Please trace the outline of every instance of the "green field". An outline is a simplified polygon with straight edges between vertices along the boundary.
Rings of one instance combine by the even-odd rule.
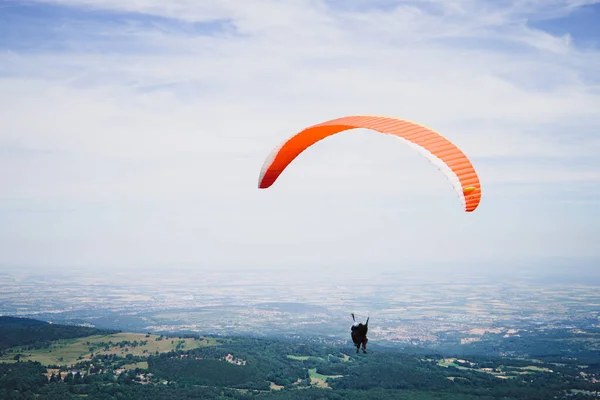
[[[524,367],[513,367],[518,369],[527,371],[546,372],[551,372],[553,371],[547,368],[535,366],[528,366]]]
[[[437,362],[438,365],[444,367],[454,367],[461,370],[469,371],[473,371],[485,373],[495,376],[501,379],[506,379],[515,378],[519,374],[529,374],[535,372],[552,372],[550,369],[536,366],[528,366],[522,367],[506,365],[507,366],[499,366],[496,370],[482,369],[475,366],[467,366],[469,363],[460,363],[454,358],[449,358],[445,359],[442,359]],[[508,371],[504,371],[505,367]],[[516,371],[509,371],[511,370],[518,370]]]
[[[325,359],[326,358],[315,356],[305,356],[287,355],[287,358],[290,359],[300,361],[305,361],[310,359],[315,360],[324,361]],[[341,357],[337,356],[333,354],[329,354],[328,353],[327,358],[328,361],[332,359],[332,358],[337,359],[339,359],[345,362],[346,362],[350,361],[350,357],[346,354],[342,354]]]
[[[148,363],[147,361],[144,361],[140,362],[128,364],[123,365],[122,368],[126,370],[133,370],[137,368],[144,369],[148,369]]]
[[[459,363],[456,362],[456,359],[452,358],[448,358],[450,359],[443,359],[439,361],[438,360],[438,365],[443,367],[447,367],[451,366],[456,368],[458,369],[467,370],[471,370],[472,368],[464,366]]]
[[[51,365],[72,365],[79,361],[92,359],[92,355],[101,355],[114,354],[124,358],[129,354],[136,356],[147,356],[158,353],[170,352],[178,347],[183,350],[188,350],[205,346],[213,346],[217,344],[216,339],[210,338],[202,338],[198,339],[188,338],[181,339],[164,337],[159,340],[160,336],[134,333],[118,333],[110,335],[98,335],[81,338],[53,341],[49,348],[28,350],[18,347],[12,348],[4,357],[0,358],[0,362],[10,362],[16,354],[21,354],[20,361],[37,361],[46,366]],[[123,341],[132,343],[137,342],[136,347],[129,344],[121,345]]]
[[[326,381],[329,379],[333,379],[342,377],[342,375],[328,376],[330,375],[324,375],[316,372],[316,368],[312,368],[308,370],[308,371],[311,382],[311,384],[315,385],[320,388],[330,388]]]
[[[287,355],[287,358],[295,360],[304,361],[309,359],[310,358],[312,357],[308,356],[303,356]]]

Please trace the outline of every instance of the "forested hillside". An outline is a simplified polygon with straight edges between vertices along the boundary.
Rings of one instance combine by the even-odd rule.
[[[0,353],[5,349],[16,346],[26,346],[31,349],[45,348],[53,340],[83,337],[94,335],[104,335],[117,331],[109,330],[104,330],[87,327],[77,326],[58,325],[32,319],[0,316]]]
[[[47,347],[52,340],[65,339],[84,337],[92,335],[105,335],[116,331],[112,330],[100,329],[78,326],[58,325],[32,319],[0,316],[0,353],[4,350],[16,346],[26,346],[31,349],[37,349]]]
[[[587,398],[600,388],[600,360],[583,365],[577,358],[565,357],[551,362],[535,359],[475,356],[460,358],[429,354],[416,355],[372,346],[368,354],[356,354],[350,345],[331,345],[293,341],[242,338],[210,338],[122,333],[118,335],[97,336],[51,342],[45,349],[32,350],[27,361],[20,361],[5,357],[0,365],[0,398],[13,399],[156,399],[399,399],[499,400],[520,399],[542,400],[568,397],[572,399]],[[32,323],[30,328],[17,325],[7,329],[37,329],[46,326]],[[53,331],[56,336],[61,332],[71,336],[72,331],[65,329]],[[10,355],[19,352],[23,348],[16,347],[6,350]],[[50,364],[31,360],[54,360]],[[115,342],[115,337],[130,339]],[[71,361],[58,362],[59,357]]]

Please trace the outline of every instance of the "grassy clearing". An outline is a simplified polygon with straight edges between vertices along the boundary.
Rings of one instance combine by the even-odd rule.
[[[450,358],[446,359],[443,359],[439,361],[438,360],[438,365],[446,368],[450,366],[454,367],[458,369],[467,370],[471,370],[472,368],[467,367],[458,363],[457,363],[455,358]]]
[[[311,385],[314,385],[319,388],[327,388],[331,389],[329,385],[328,385],[326,381],[328,376],[320,374],[316,372],[316,368],[311,368],[313,369],[309,369],[309,378],[310,376]]]
[[[553,372],[553,371],[547,368],[535,366],[528,366],[524,367],[513,367],[522,370],[530,371],[543,372]]]
[[[450,376],[452,377],[448,377],[446,378],[454,382],[455,381],[460,380],[464,381],[469,382],[469,379],[462,377],[456,377]]]
[[[280,390],[284,388],[284,386],[278,385],[273,382],[270,382],[270,389],[273,390]]]
[[[343,354],[336,355],[332,354],[328,354],[327,359],[328,363],[329,362],[333,360],[347,362],[351,361],[351,359],[348,355],[341,353]]]
[[[148,365],[147,361],[144,361],[140,362],[128,364],[123,365],[122,368],[126,370],[134,370],[137,368],[144,369],[148,369]]]
[[[495,371],[490,368],[467,367],[463,363],[459,363],[457,359],[453,358],[448,358],[437,361],[439,366],[447,368],[451,366],[461,370],[475,371],[489,374],[501,379],[510,379],[515,377],[520,374],[530,374],[536,372],[552,372],[552,370],[546,368],[534,366],[519,367],[513,366],[499,366]],[[517,371],[510,371],[515,370]]]
[[[303,361],[311,359],[314,360],[324,361],[326,360],[322,357],[314,356],[301,356],[291,355],[287,355],[287,358],[290,359],[299,361]]]
[[[128,354],[135,356],[147,356],[158,353],[168,352],[177,349],[188,350],[200,347],[217,345],[217,341],[213,338],[202,338],[198,339],[190,338],[181,339],[164,337],[159,341],[160,336],[134,333],[119,333],[110,335],[97,335],[81,338],[53,341],[49,348],[33,350],[25,350],[19,347],[14,347],[7,357],[13,358],[16,353],[22,354],[21,361],[39,361],[43,365],[72,365],[79,361],[92,359],[92,355],[105,355],[112,354],[124,357]],[[10,360],[0,359],[0,362],[9,362]]]
[[[303,356],[287,355],[287,358],[290,359],[302,361],[308,360],[311,357],[309,356]]]
[[[327,388],[331,389],[327,382],[328,379],[333,379],[342,377],[344,375],[324,375],[316,372],[316,368],[311,368],[313,369],[309,369],[309,375],[311,383],[311,385],[314,385],[319,388]]]

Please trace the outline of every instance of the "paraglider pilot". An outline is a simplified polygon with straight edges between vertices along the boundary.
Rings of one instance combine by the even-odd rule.
[[[361,345],[362,345],[362,349],[363,353],[366,353],[366,347],[368,340],[367,336],[369,316],[367,319],[365,324],[361,323],[356,324],[355,317],[352,312],[352,317],[355,323],[351,326],[351,336],[354,343],[356,347],[356,353],[358,353]]]

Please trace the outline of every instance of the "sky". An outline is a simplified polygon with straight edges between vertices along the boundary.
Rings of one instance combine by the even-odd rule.
[[[358,275],[385,268],[460,268],[468,265],[480,271],[519,266],[545,271],[565,266],[575,273],[598,268],[600,224],[600,1],[554,0],[243,0],[0,0],[0,266],[26,268],[128,269],[193,267],[201,270],[271,268],[298,272],[325,269]],[[447,179],[432,164],[400,140],[368,130],[353,130],[328,138],[302,153],[268,190],[258,190],[258,177],[264,160],[284,139],[317,122],[354,114],[389,115],[416,121],[440,132],[464,151],[478,172],[483,194],[479,209],[466,214]]]

